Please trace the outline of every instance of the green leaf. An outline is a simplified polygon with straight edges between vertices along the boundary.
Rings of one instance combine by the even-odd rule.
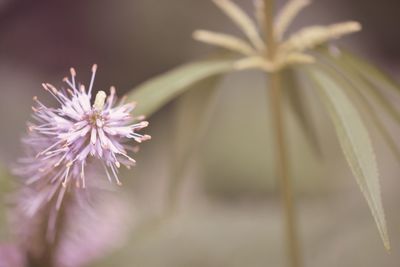
[[[281,72],[282,78],[282,88],[288,100],[288,104],[291,110],[295,116],[307,140],[317,156],[321,156],[322,154],[320,146],[318,142],[318,137],[316,129],[312,121],[312,117],[307,106],[306,100],[304,97],[304,88],[301,88],[301,84],[297,80],[296,74],[293,69],[288,68]]]
[[[374,92],[369,98],[364,94],[367,92],[377,91],[380,89],[375,87],[370,83],[360,74],[358,69],[353,68],[344,62],[341,57],[333,57],[328,54],[322,56],[323,61],[326,61],[326,65],[331,69],[330,74],[336,76],[341,76],[337,79],[342,79],[344,83],[343,84],[351,94],[353,102],[357,103],[359,108],[362,109],[362,116],[373,124],[373,129],[378,131],[390,150],[400,163],[400,149],[396,142],[391,135],[389,131],[382,121],[374,108],[373,104],[370,103],[370,99],[376,100]],[[382,101],[381,97],[377,104],[384,105],[386,101]],[[395,114],[400,115],[393,109],[391,113],[386,109],[391,116],[395,112]],[[390,106],[390,103],[386,104]]]
[[[208,129],[210,122],[213,117],[216,105],[218,89],[216,87],[219,83],[223,75],[216,75],[203,80],[195,85],[192,90],[185,92],[178,100],[176,104],[176,125],[174,137],[175,140],[173,148],[174,161],[172,165],[171,174],[171,179],[169,187],[169,196],[167,204],[168,211],[173,212],[176,210],[178,200],[184,179],[186,169],[198,148]]]
[[[333,57],[326,53],[325,54],[333,60],[343,68],[345,68],[349,71],[356,73],[364,80],[364,89],[370,96],[374,98],[376,103],[380,105],[385,112],[395,121],[400,125],[400,113],[394,106],[391,102],[383,93],[380,89],[384,89],[393,91],[400,96],[400,86],[377,68],[363,60],[355,56],[348,52],[342,52],[340,56],[336,57]]]
[[[323,103],[326,107],[330,115],[337,133],[340,144],[347,160],[360,188],[364,195],[377,225],[380,234],[386,249],[390,250],[390,245],[380,191],[379,178],[376,160],[368,132],[362,121],[358,112],[342,90],[344,89],[332,78],[324,72],[314,67],[308,67],[309,73],[316,86],[315,87],[320,95]]]
[[[392,90],[400,96],[400,88],[399,84],[386,74],[378,68],[373,65],[367,61],[351,53],[344,50],[341,50],[340,54],[340,58],[350,65],[355,69],[362,75],[371,82],[376,83],[376,86],[380,86]]]
[[[199,81],[208,77],[227,72],[232,70],[232,60],[224,60],[210,60],[192,63],[184,65],[153,78],[138,86],[128,95],[128,101],[132,101],[137,102],[137,107],[134,112],[139,115],[149,116],[173,99],[189,89],[194,84]]]

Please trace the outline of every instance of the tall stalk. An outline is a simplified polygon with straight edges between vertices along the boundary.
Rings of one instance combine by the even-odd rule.
[[[289,165],[285,137],[284,118],[282,110],[282,94],[280,76],[279,71],[269,73],[267,90],[269,94],[271,113],[273,123],[273,127],[276,140],[277,163],[277,171],[280,181],[280,191],[285,218],[286,242],[288,258],[290,262],[290,267],[301,267],[301,262],[300,249],[298,237],[296,219],[291,180],[289,176]],[[272,0],[264,0],[265,4],[265,24],[267,51],[267,57],[272,60],[273,60],[276,54],[277,46],[277,42],[274,35],[273,15],[274,1]]]

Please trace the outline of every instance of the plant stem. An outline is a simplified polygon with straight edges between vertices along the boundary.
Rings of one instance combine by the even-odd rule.
[[[271,113],[273,123],[273,127],[275,131],[277,158],[277,170],[280,181],[280,188],[283,207],[285,215],[285,223],[287,239],[287,252],[291,267],[301,267],[300,248],[298,239],[296,217],[294,205],[291,180],[289,176],[289,165],[285,138],[284,119],[282,108],[282,102],[280,74],[278,71],[269,74],[268,85],[267,89],[269,94]],[[267,51],[267,57],[271,60],[273,60],[275,56],[277,48],[277,43],[274,37],[273,22],[273,0],[265,0],[265,24]]]
[[[280,77],[279,73],[274,73],[269,75],[269,82],[268,89],[270,96],[270,103],[274,126],[276,142],[276,148],[278,156],[277,159],[277,170],[280,181],[280,188],[283,208],[285,213],[285,218],[287,241],[287,252],[291,267],[301,267],[300,252],[297,229],[296,217],[294,205],[291,180],[289,176],[289,168],[287,150],[285,141],[285,137],[283,117],[281,103]]]
[[[66,207],[66,203],[71,202],[71,196],[66,195],[59,210],[55,212],[54,208],[56,204],[54,200],[47,203],[38,214],[34,215],[37,217],[29,218],[36,222],[36,224],[29,228],[31,237],[27,243],[27,267],[53,267],[56,265],[55,258],[55,254],[59,246],[60,240],[65,227]],[[56,216],[54,228],[54,236],[49,237],[49,224],[51,216]]]

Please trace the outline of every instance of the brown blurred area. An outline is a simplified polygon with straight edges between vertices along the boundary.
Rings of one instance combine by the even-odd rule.
[[[25,122],[29,119],[33,96],[37,95],[47,103],[54,103],[39,85],[44,81],[59,85],[71,66],[76,67],[79,80],[86,82],[89,78],[91,64],[98,63],[99,69],[95,85],[98,90],[115,85],[120,96],[143,81],[183,63],[204,57],[213,49],[192,40],[191,31],[200,28],[222,31],[238,32],[224,15],[209,0],[120,0],[116,1],[88,0],[0,0],[0,159],[9,167],[21,153],[19,140],[25,131]],[[222,84],[217,108],[202,147],[187,169],[179,215],[139,240],[128,238],[121,248],[92,266],[184,267],[189,266],[283,266],[284,258],[281,214],[274,167],[274,144],[271,139],[263,78],[259,73],[246,72],[229,76]],[[379,140],[374,139],[381,171],[383,196],[394,251],[389,256],[384,250],[370,212],[343,158],[332,127],[320,105],[311,99],[310,104],[314,111],[320,139],[323,146],[323,157],[314,156],[292,116],[288,115],[288,123],[292,170],[296,185],[300,226],[306,266],[398,266],[400,261],[400,217],[398,212],[399,190],[399,166]],[[325,24],[347,20],[356,20],[362,23],[363,31],[339,42],[355,53],[368,58],[393,75],[400,75],[400,32],[397,28],[400,22],[400,2],[396,0],[375,1],[316,0],[296,20],[292,30],[311,24]],[[150,218],[162,212],[170,172],[174,119],[174,103],[170,103],[151,118],[149,132],[153,137],[152,141],[142,145],[136,170],[125,172],[123,192],[135,207],[131,216]],[[251,12],[251,1],[236,0]],[[132,236],[140,227],[133,227]],[[4,218],[1,226],[6,229]],[[285,1],[278,1],[278,7]]]

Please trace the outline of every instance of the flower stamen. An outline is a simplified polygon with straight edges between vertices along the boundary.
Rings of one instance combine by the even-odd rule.
[[[93,106],[96,110],[101,111],[103,109],[105,102],[105,101],[107,97],[106,93],[103,91],[99,91],[96,95],[95,101]]]

